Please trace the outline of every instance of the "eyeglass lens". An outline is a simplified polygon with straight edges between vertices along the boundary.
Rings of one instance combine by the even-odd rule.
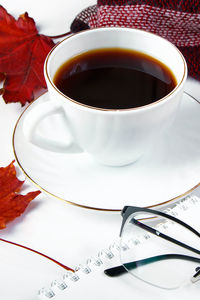
[[[132,214],[127,220],[123,228],[121,236],[121,245],[120,256],[121,262],[130,274],[146,282],[158,287],[169,289],[177,288],[192,278],[200,264],[200,238],[185,227],[165,217],[150,213],[138,212]]]

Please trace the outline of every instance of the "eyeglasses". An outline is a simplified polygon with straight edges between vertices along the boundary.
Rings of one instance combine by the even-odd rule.
[[[130,206],[126,206],[122,211],[122,215],[123,219],[120,234],[120,254],[121,266],[105,270],[105,274],[112,276],[117,276],[128,271],[131,275],[157,287],[168,289],[174,289],[184,285],[187,281],[195,282],[200,279],[200,233],[187,224],[172,216],[155,210]]]

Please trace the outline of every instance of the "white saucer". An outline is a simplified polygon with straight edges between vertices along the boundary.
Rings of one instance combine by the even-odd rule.
[[[200,178],[200,106],[191,96],[184,94],[182,103],[175,122],[172,127],[161,140],[138,161],[129,166],[121,167],[107,167],[96,163],[87,153],[71,154],[60,154],[41,149],[27,141],[23,133],[26,117],[32,108],[40,103],[48,100],[48,92],[29,105],[28,107],[20,117],[16,125],[13,135],[13,146],[16,159],[20,167],[31,182],[35,184],[38,188],[55,198],[64,200],[72,204],[88,208],[103,210],[121,210],[124,205],[149,206],[157,206],[176,199],[199,183]],[[51,138],[57,138],[59,129],[59,122],[52,120],[53,115],[41,123],[38,129],[38,133],[48,136]]]

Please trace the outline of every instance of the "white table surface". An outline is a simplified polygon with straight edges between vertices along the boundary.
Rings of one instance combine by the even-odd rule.
[[[105,248],[118,236],[121,223],[121,217],[119,213],[105,212],[84,209],[70,205],[58,200],[48,198],[43,192],[30,204],[24,215],[7,225],[6,229],[0,231],[0,237],[18,243],[22,244],[46,254],[73,268],[80,263],[84,263],[88,257],[96,254],[100,249]],[[57,274],[63,273],[63,269],[57,267],[43,260],[43,265],[40,271],[43,279],[31,285],[32,275],[34,271],[33,265],[34,261],[33,255],[25,254],[26,251],[15,249],[16,247],[0,242],[0,299],[5,300],[25,300],[32,299],[33,295],[43,284],[54,279]],[[45,0],[41,1],[19,0],[15,1],[11,0],[2,0],[1,3],[10,13],[16,17],[26,11],[34,18],[41,33],[50,35],[59,34],[68,31],[70,25],[76,14],[89,5],[96,2],[92,0],[65,0],[51,1]],[[5,104],[2,98],[0,101],[0,166],[7,166],[14,158],[12,147],[12,133],[17,120],[24,109],[20,104]],[[142,293],[138,290],[136,286],[134,298],[141,299],[148,299],[152,300],[156,297],[160,299],[188,299],[189,295],[198,298],[199,292],[197,288],[184,288],[178,291],[168,293],[158,289],[152,288],[142,283]],[[200,83],[194,80],[189,79],[186,88],[192,95],[200,99]],[[26,180],[25,192],[37,189]],[[30,266],[25,273],[24,268],[26,260]],[[19,252],[20,260],[15,260],[15,254]],[[18,169],[19,176],[22,176],[22,172]],[[16,281],[13,278],[15,275]]]

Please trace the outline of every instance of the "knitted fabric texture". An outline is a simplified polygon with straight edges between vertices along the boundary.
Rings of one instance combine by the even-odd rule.
[[[96,5],[88,7],[77,16],[71,25],[71,32],[77,32],[85,29],[101,27],[123,27],[136,28],[151,32],[160,36],[168,40],[178,47],[183,54],[188,64],[189,75],[200,81],[200,0],[186,0],[182,1],[172,0],[119,0],[99,0]]]

